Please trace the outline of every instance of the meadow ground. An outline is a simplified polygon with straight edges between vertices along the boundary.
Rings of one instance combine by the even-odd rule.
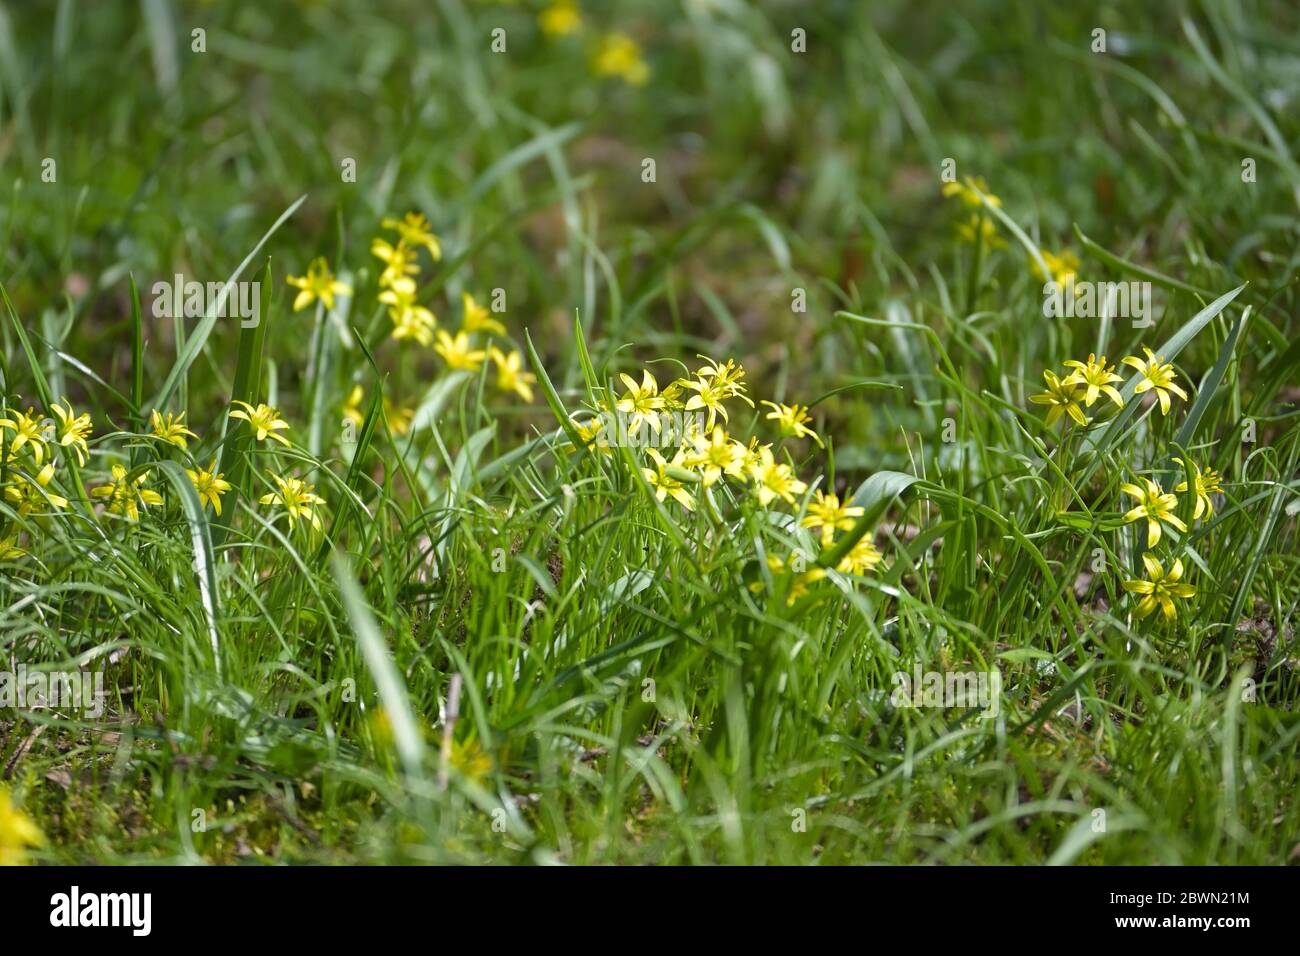
[[[1300,257],[1300,15],[1284,0],[1131,4],[766,2],[113,2],[0,3],[0,863],[1294,863],[1300,855],[1296,621],[1300,443],[1296,268]]]

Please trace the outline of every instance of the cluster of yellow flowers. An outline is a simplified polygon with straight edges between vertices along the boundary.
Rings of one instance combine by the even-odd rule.
[[[523,369],[523,356],[517,349],[507,353],[491,342],[492,337],[505,337],[506,328],[468,292],[462,293],[462,323],[454,335],[443,329],[437,329],[438,320],[431,310],[417,301],[418,249],[425,248],[435,262],[441,259],[441,246],[423,214],[411,212],[401,220],[384,218],[382,226],[399,234],[396,244],[378,236],[372,241],[371,252],[385,264],[379,278],[378,301],[388,307],[388,315],[393,323],[392,338],[398,341],[411,341],[434,350],[450,370],[478,372],[486,359],[495,367],[494,383],[499,390],[516,394],[528,402],[532,402],[535,377]],[[409,429],[410,411],[394,408],[388,422],[397,434]],[[345,416],[360,423],[360,392],[355,388],[345,408]],[[475,336],[487,336],[487,349],[477,347]]]
[[[40,419],[32,406],[24,412],[13,410],[0,420],[0,444],[3,448],[3,467],[0,471],[0,486],[7,501],[13,506],[20,518],[40,520],[71,507],[64,482],[56,482],[56,453],[75,457],[78,467],[85,466],[89,456],[88,439],[94,430],[89,413],[76,413],[67,399],[52,404],[56,420]],[[189,441],[200,437],[186,426],[185,414],[155,411],[150,413],[148,437],[186,452],[186,472],[202,505],[211,505],[216,516],[222,514],[222,496],[232,489],[213,458],[205,468],[188,456]],[[130,469],[116,461],[109,466],[109,481],[89,489],[90,499],[105,499],[105,512],[136,524],[147,508],[163,506],[163,497],[148,485],[152,467],[145,465]],[[283,505],[292,524],[302,517],[319,530],[319,521],[310,506],[323,503],[310,486],[297,479],[270,474],[279,489],[258,499],[261,503]],[[288,439],[278,433],[289,428],[276,409],[264,404],[252,405],[237,400],[228,417],[247,421],[258,441],[272,440],[289,447]],[[0,560],[14,560],[25,555],[21,531],[14,529],[0,536]]]
[[[1089,420],[1083,409],[1091,409],[1101,395],[1105,395],[1117,409],[1124,407],[1124,398],[1112,385],[1123,380],[1108,363],[1104,355],[1099,358],[1094,354],[1089,354],[1087,361],[1069,360],[1062,365],[1071,371],[1062,378],[1050,370],[1043,370],[1047,391],[1030,396],[1030,402],[1049,406],[1046,422],[1050,427],[1065,413],[1079,426],[1088,426]],[[1121,363],[1137,370],[1143,377],[1134,390],[1137,395],[1151,390],[1157,397],[1162,415],[1167,415],[1171,407],[1171,393],[1186,402],[1188,395],[1174,380],[1176,376],[1173,366],[1144,346],[1146,361],[1131,355],[1124,358]]]
[[[962,205],[972,210],[968,219],[956,223],[956,232],[961,241],[973,244],[978,238],[985,248],[994,249],[1004,248],[1007,244],[998,233],[994,220],[984,213],[985,208],[1002,208],[1002,199],[991,192],[984,178],[967,176],[960,182],[955,181],[943,183],[942,194],[946,197],[959,199]],[[1034,275],[1044,281],[1050,278],[1062,287],[1071,287],[1077,279],[1080,262],[1073,252],[1066,250],[1058,255],[1042,248],[1040,254],[1047,271],[1046,275],[1035,258],[1030,256],[1029,263]]]
[[[688,511],[696,510],[698,496],[710,495],[717,484],[729,478],[763,508],[794,506],[808,488],[789,460],[779,460],[771,445],[751,436],[747,444],[728,435],[729,413],[725,403],[734,398],[754,407],[744,382],[745,369],[733,360],[718,361],[701,356],[705,363],[690,376],[677,379],[661,389],[651,371],[643,369],[640,381],[625,373],[619,375],[625,390],[609,407],[595,409],[595,416],[572,420],[580,439],[593,449],[610,455],[612,443],[621,439],[608,431],[615,420],[631,446],[642,446],[649,461],[639,469],[659,501],[671,498]],[[817,489],[805,507],[800,526],[818,531],[822,548],[832,546],[836,530],[849,530],[864,509],[841,502],[837,495]],[[770,409],[763,418],[773,422],[782,438],[808,439],[823,447],[806,406],[766,401],[759,402]],[[873,570],[882,558],[868,535],[861,538],[836,566],[843,573],[863,574]],[[797,569],[798,575],[790,596],[793,601],[809,583],[825,575],[821,569]],[[785,571],[785,562],[770,556],[769,565],[777,572]],[[672,449],[671,459],[654,445]]]
[[[598,35],[592,44],[591,66],[596,75],[620,78],[631,85],[640,86],[648,80],[650,71],[635,40],[624,32],[614,31]],[[578,35],[584,32],[585,23],[575,0],[554,0],[538,15],[538,23],[544,34],[555,38]]]
[[[1043,372],[1048,391],[1030,396],[1032,402],[1049,406],[1045,422],[1051,427],[1063,414],[1082,427],[1090,422],[1085,412],[1104,396],[1117,410],[1124,406],[1124,397],[1113,385],[1123,380],[1105,358],[1090,353],[1086,361],[1068,360],[1062,365],[1071,371],[1061,378],[1048,369]],[[1190,598],[1196,589],[1181,581],[1184,569],[1181,559],[1174,559],[1169,570],[1151,553],[1143,553],[1142,558],[1148,576],[1146,580],[1132,579],[1123,582],[1124,589],[1144,596],[1135,609],[1138,617],[1143,619],[1159,607],[1167,620],[1176,616],[1173,598]],[[1187,523],[1177,515],[1178,497],[1163,490],[1158,482],[1146,477],[1141,484],[1126,482],[1119,489],[1138,503],[1123,515],[1124,523],[1147,521],[1146,548],[1154,548],[1162,539],[1162,525],[1167,525],[1184,534],[1188,531]],[[1172,407],[1171,394],[1185,401],[1189,396],[1176,381],[1174,366],[1144,347],[1146,360],[1130,355],[1121,361],[1141,374],[1135,393],[1154,392],[1163,417]],[[1174,490],[1191,496],[1194,503],[1192,521],[1213,517],[1214,506],[1212,496],[1223,491],[1220,475],[1214,470],[1172,459],[1194,476],[1191,484],[1185,478]]]
[[[986,248],[1003,248],[1006,244],[999,235],[992,220],[982,213],[985,207],[1001,208],[1002,200],[990,191],[983,178],[966,176],[962,182],[946,182],[941,190],[945,197],[957,197],[964,206],[973,210],[968,219],[957,223],[956,229],[958,237],[964,242],[973,243],[978,238]]]

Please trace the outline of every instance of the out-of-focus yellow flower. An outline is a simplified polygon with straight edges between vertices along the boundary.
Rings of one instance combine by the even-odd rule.
[[[1050,406],[1045,422],[1050,428],[1065,412],[1079,425],[1086,426],[1088,420],[1079,406],[1082,394],[1078,386],[1067,376],[1066,380],[1060,380],[1051,370],[1044,370],[1043,375],[1048,387],[1046,392],[1029,396],[1029,401]]]
[[[352,291],[349,286],[336,279],[330,271],[325,258],[319,257],[310,262],[306,275],[300,277],[286,276],[286,282],[300,290],[295,299],[292,307],[295,312],[305,308],[318,299],[330,310],[335,309],[335,295],[348,294]]]
[[[404,436],[409,434],[415,411],[408,407],[398,405],[392,402],[385,396],[382,403],[386,422],[390,431],[397,436]]]
[[[231,485],[224,480],[224,476],[216,472],[217,462],[214,457],[207,469],[185,470],[197,493],[201,504],[211,503],[217,516],[222,515],[220,496],[231,489]]]
[[[416,251],[400,241],[395,245],[379,237],[372,239],[371,253],[385,263],[385,267],[381,273],[378,280],[381,287],[390,287],[400,280],[407,280],[409,276],[416,275],[419,270],[415,262]]]
[[[500,336],[505,335],[505,328],[500,322],[493,318],[487,308],[477,303],[470,293],[462,293],[463,314],[461,330],[468,333],[480,332]]]
[[[759,450],[757,462],[748,469],[760,504],[765,507],[774,499],[778,497],[792,505],[795,495],[802,494],[808,486],[795,475],[791,466],[775,461],[770,448],[765,447]]]
[[[864,575],[870,573],[881,561],[883,557],[874,544],[869,534],[860,538],[837,565],[837,570],[847,574]]]
[[[111,467],[112,483],[90,489],[93,497],[109,497],[108,509],[109,513],[123,515],[133,522],[138,521],[141,508],[147,505],[162,505],[163,499],[157,492],[143,487],[149,475],[148,471],[143,472],[133,478],[128,477],[126,468],[118,463]]]
[[[381,224],[383,228],[397,231],[401,241],[411,246],[421,246],[427,249],[435,262],[441,260],[441,249],[439,240],[431,231],[429,222],[422,214],[415,212],[408,212],[402,220],[391,218],[384,218]]]
[[[323,498],[313,492],[315,487],[296,478],[284,478],[272,473],[270,476],[279,489],[264,495],[258,501],[262,504],[279,504],[285,508],[289,516],[290,525],[294,526],[299,519],[305,519],[316,531],[321,531],[321,523],[318,515],[313,506],[325,503]]]
[[[26,413],[14,411],[13,417],[0,419],[0,427],[14,431],[15,435],[8,445],[11,454],[16,453],[26,445],[30,445],[36,465],[40,466],[44,459],[46,438],[44,423],[36,415],[35,408],[29,407]]]
[[[359,428],[364,424],[365,416],[361,406],[364,396],[364,389],[358,384],[353,387],[343,405],[343,418]]]
[[[550,36],[564,36],[578,32],[582,26],[582,19],[576,4],[573,0],[556,0],[539,14],[538,19],[540,27],[544,33]]]
[[[481,784],[492,770],[494,765],[491,756],[484,751],[475,739],[463,744],[453,739],[450,756],[450,763],[466,778],[476,784]]]
[[[1167,573],[1159,560],[1149,553],[1143,553],[1142,557],[1148,580],[1132,579],[1123,581],[1124,590],[1144,596],[1137,606],[1136,614],[1139,619],[1149,616],[1158,606],[1167,620],[1172,620],[1177,616],[1173,598],[1186,599],[1195,596],[1195,587],[1180,582],[1183,572],[1181,559],[1176,559]]]
[[[255,408],[248,403],[236,399],[233,403],[243,407],[229,412],[229,418],[246,420],[256,433],[257,440],[264,440],[268,437],[289,448],[290,444],[286,438],[277,434],[277,430],[286,430],[290,427],[287,422],[280,418],[278,410],[260,402]]]
[[[1130,483],[1120,484],[1120,490],[1136,499],[1140,503],[1124,515],[1124,522],[1129,523],[1145,518],[1148,525],[1147,548],[1153,548],[1162,536],[1161,522],[1167,523],[1181,532],[1187,532],[1186,524],[1174,513],[1177,507],[1177,497],[1173,494],[1164,492],[1157,483],[1149,479],[1144,479],[1146,488]]]
[[[825,578],[826,574],[824,568],[814,567],[804,571],[796,571],[792,569],[798,565],[792,560],[789,565],[791,575],[786,600],[787,606],[792,605],[808,593],[810,585]],[[777,579],[787,575],[787,563],[778,556],[770,553],[767,556],[767,565],[773,578]],[[760,580],[749,584],[750,590],[756,593],[763,591],[764,583]]]
[[[1220,474],[1210,467],[1203,471],[1199,466],[1193,463],[1194,491],[1196,503],[1192,520],[1199,520],[1203,513],[1212,518],[1214,511],[1213,499],[1209,496],[1223,492]],[[1187,492],[1189,487],[1186,478],[1174,487],[1176,492]],[[1186,469],[1184,461],[1176,456],[1173,460]]]
[[[184,449],[188,447],[186,436],[196,438],[200,437],[185,427],[184,420],[185,416],[184,412],[177,414],[168,413],[164,416],[155,409],[150,414],[150,424],[152,433],[155,437]]]
[[[1091,352],[1086,363],[1075,360],[1068,360],[1063,363],[1065,367],[1075,369],[1063,380],[1062,385],[1077,385],[1085,388],[1084,404],[1088,407],[1092,406],[1102,392],[1118,407],[1122,408],[1124,404],[1123,398],[1111,383],[1123,381],[1120,375],[1114,374],[1114,365],[1108,366],[1104,355],[1099,359]]]
[[[695,506],[694,497],[686,490],[684,482],[668,472],[667,468],[686,469],[685,452],[680,448],[670,463],[654,448],[648,448],[647,453],[655,464],[655,468],[642,468],[642,472],[646,480],[654,490],[656,498],[661,502],[670,496],[689,511],[693,511]]]
[[[522,370],[522,354],[517,350],[507,355],[495,346],[489,346],[489,356],[497,368],[496,385],[499,390],[517,393],[526,402],[532,402],[533,398],[532,384],[536,381],[534,374]]]
[[[598,44],[593,60],[593,69],[598,75],[620,77],[631,85],[638,86],[644,84],[649,76],[649,69],[642,56],[640,46],[627,34],[620,32],[612,32],[602,37]]]
[[[482,350],[473,349],[468,335],[461,330],[453,337],[444,330],[439,330],[437,334],[437,342],[434,346],[434,351],[441,356],[449,368],[455,370],[478,371],[484,361],[486,353]]]
[[[22,865],[27,862],[26,848],[41,846],[44,842],[44,836],[33,820],[13,805],[8,789],[0,785],[0,866],[15,866]]]
[[[864,507],[840,503],[839,496],[833,493],[827,494],[819,489],[814,494],[814,499],[809,502],[806,515],[801,522],[801,526],[808,528],[820,528],[820,540],[823,549],[831,544],[835,530],[849,530],[855,525],[854,519],[864,514]]]
[[[395,326],[390,336],[396,340],[413,340],[426,347],[432,344],[434,330],[437,320],[432,311],[416,302],[416,286],[411,279],[403,277],[396,280],[377,297],[379,301],[390,306],[388,313]]]
[[[60,446],[71,448],[75,454],[80,465],[85,465],[88,453],[87,438],[91,433],[93,428],[89,414],[76,415],[69,401],[65,397],[63,406],[57,403],[52,406],[54,413],[60,419],[58,438]]]
[[[69,503],[67,499],[52,492],[48,486],[54,475],[54,466],[52,462],[47,464],[35,475],[35,482],[21,474],[12,475],[13,480],[4,489],[5,497],[16,505],[20,515],[41,514],[45,512],[48,506],[58,510],[66,508]]]
[[[1155,355],[1150,348],[1143,348],[1149,360],[1144,361],[1134,356],[1126,356],[1121,362],[1136,369],[1143,377],[1134,390],[1136,394],[1141,394],[1149,390],[1154,390],[1158,398],[1162,415],[1167,415],[1171,406],[1170,391],[1185,401],[1189,398],[1185,391],[1174,382],[1175,372],[1172,363],[1164,363],[1163,358]]]
[[[25,555],[27,552],[18,546],[18,533],[14,533],[0,539],[0,561],[15,560]]]
[[[1068,250],[1063,252],[1059,256],[1046,250],[1039,251],[1053,281],[1063,287],[1072,286],[1077,279],[1080,262],[1074,254]],[[1049,277],[1044,275],[1035,259],[1031,256],[1030,262],[1034,275],[1045,282]]]
[[[983,246],[990,249],[996,249],[1005,248],[1006,243],[998,233],[996,227],[991,219],[973,214],[968,221],[958,223],[956,227],[958,238],[965,243],[974,244],[978,235]]]
[[[818,434],[806,424],[811,420],[806,407],[797,404],[787,405],[764,400],[761,404],[769,406],[774,410],[764,417],[768,420],[775,420],[782,435],[789,437],[811,437],[819,446],[824,447],[822,440]]]
[[[985,180],[981,177],[965,176],[962,182],[950,182],[943,185],[942,192],[945,197],[959,197],[963,204],[974,209],[978,209],[987,203],[988,206],[1000,208],[1002,203],[999,197],[991,193]]]

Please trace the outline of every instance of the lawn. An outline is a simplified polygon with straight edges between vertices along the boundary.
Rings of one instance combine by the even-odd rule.
[[[1294,864],[1300,857],[1300,648],[1296,644],[1300,493],[1300,13],[1284,0],[1127,4],[518,0],[181,2],[0,2],[0,863],[977,864]]]

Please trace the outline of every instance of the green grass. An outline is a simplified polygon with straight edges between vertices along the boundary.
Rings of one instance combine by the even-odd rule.
[[[94,421],[87,464],[52,444],[62,510],[0,498],[0,531],[28,553],[0,562],[0,669],[104,670],[107,712],[0,707],[0,785],[46,835],[31,862],[902,863],[1287,864],[1300,833],[1296,621],[1300,443],[1296,270],[1300,193],[1296,11],[1285,3],[1207,2],[1148,9],[1019,3],[617,3],[586,9],[580,36],[544,37],[534,3],[63,3],[0,6],[0,358],[0,418],[67,399]],[[750,398],[807,405],[825,445],[780,436],[765,407],[727,401],[731,436],[768,442],[810,490],[764,509],[744,480],[722,479],[693,512],[654,497],[641,449],[583,452],[568,417],[624,395],[620,372],[666,384],[699,368],[701,355],[743,363]],[[484,304],[504,289],[501,346],[538,377],[532,402],[495,387],[495,370],[452,373],[430,347],[392,340],[370,239],[411,209],[430,217],[443,257],[420,253],[419,300],[454,332],[465,291]],[[1188,529],[1151,549],[1196,587],[1172,623],[1134,616],[1145,538],[1119,485],[1150,477],[1169,490],[1186,475],[1173,456],[1223,474],[1213,516],[1194,521],[1190,496],[1177,503]],[[1123,365],[1125,410],[1094,404],[1089,429],[1045,425],[1042,371],[1103,351],[1112,364],[1146,345],[1173,362],[1188,397],[1162,416]],[[1077,254],[1081,279],[1152,281],[1156,323],[1044,318],[1039,250]],[[156,318],[152,287],[180,273],[199,282],[260,281],[261,321]],[[999,670],[999,709],[894,706],[894,673]],[[940,192],[946,157],[1002,199],[987,216],[1003,247],[956,238],[971,210]],[[592,74],[596,35],[614,29],[636,37],[651,73],[643,87]],[[866,513],[826,549],[798,524],[814,487],[855,499]],[[120,463],[163,499],[127,523],[91,495]],[[274,475],[299,475],[324,498],[318,535],[267,503]],[[333,309],[292,310],[297,277],[320,255],[350,287]],[[259,440],[228,413],[233,399],[278,407],[292,447]],[[232,486],[217,517],[184,474],[215,459]],[[185,450],[149,436],[151,410],[182,412],[197,436]],[[766,562],[796,553],[828,574],[805,589]],[[857,540],[874,541],[884,560],[867,574],[834,570]],[[37,463],[21,448],[0,479],[18,490]],[[384,402],[414,414],[401,435]]]

